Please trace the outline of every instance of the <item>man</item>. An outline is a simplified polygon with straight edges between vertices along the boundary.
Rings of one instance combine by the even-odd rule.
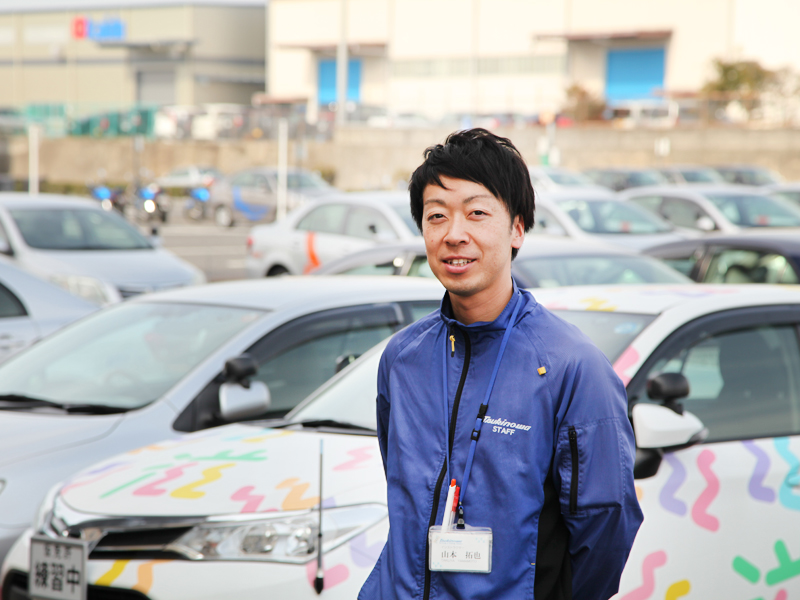
[[[410,182],[411,212],[424,237],[429,266],[447,290],[439,310],[395,335],[382,356],[378,380],[378,435],[387,478],[390,527],[388,542],[360,594],[359,599],[468,599],[605,600],[618,591],[619,578],[642,518],[634,490],[632,473],[635,450],[624,387],[601,352],[582,333],[541,307],[528,292],[517,289],[511,277],[511,262],[534,221],[534,196],[527,168],[513,144],[480,128],[449,135],[445,144],[429,148]],[[453,478],[459,488],[458,512],[453,518],[447,498]]]

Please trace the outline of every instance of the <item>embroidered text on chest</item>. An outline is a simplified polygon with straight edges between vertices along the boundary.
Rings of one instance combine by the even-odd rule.
[[[500,433],[508,435],[513,435],[517,429],[518,430],[527,431],[531,429],[532,426],[511,422],[503,418],[493,418],[487,415],[483,419],[484,424],[488,424],[493,425],[492,432],[496,433]]]

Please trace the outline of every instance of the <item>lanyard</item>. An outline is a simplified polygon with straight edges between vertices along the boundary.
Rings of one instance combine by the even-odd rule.
[[[478,439],[496,378],[506,346],[518,314],[523,303],[519,293],[516,293],[516,304],[504,333],[496,360],[489,382],[484,401],[479,410],[474,429],[471,434],[471,441],[461,486],[458,506],[459,515],[463,515],[463,501],[465,496]],[[448,346],[446,342],[443,366],[443,388],[445,431],[448,436],[450,424],[449,419],[448,388],[447,370]],[[449,449],[446,449],[447,475],[447,481],[450,481],[450,466]]]

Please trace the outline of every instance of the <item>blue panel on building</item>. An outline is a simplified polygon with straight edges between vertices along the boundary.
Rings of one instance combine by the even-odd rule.
[[[609,50],[607,54],[606,83],[606,101],[610,103],[614,101],[655,98],[655,90],[664,88],[665,56],[664,48],[622,49]]]
[[[331,59],[319,60],[318,67],[318,99],[320,104],[327,104],[336,101],[336,61]],[[348,65],[347,96],[347,101],[360,102],[360,90],[362,63],[361,59],[350,59]]]

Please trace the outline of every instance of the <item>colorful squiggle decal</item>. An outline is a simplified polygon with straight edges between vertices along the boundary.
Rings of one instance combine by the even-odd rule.
[[[329,568],[325,568],[323,563],[323,590],[327,590],[347,580],[349,576],[349,570],[345,564],[339,564]],[[308,583],[313,587],[316,576],[317,562],[312,560],[305,564]]]
[[[164,559],[145,562],[139,565],[137,572],[137,582],[132,587],[132,589],[140,592],[145,595],[147,595],[152,587],[153,579],[153,570],[154,566],[160,563],[172,562]]]
[[[733,561],[733,570],[751,583],[756,584],[760,579],[761,573],[757,566],[741,556],[736,556]]]
[[[188,453],[176,455],[175,458],[181,460],[204,461],[264,461],[268,457],[261,455],[267,450],[257,450],[238,455],[233,455],[234,450],[223,450],[213,455],[207,456],[194,456]]]
[[[109,570],[98,578],[94,585],[103,586],[110,586],[122,573],[130,560],[115,560]]]
[[[333,468],[334,471],[345,471],[360,468],[366,466],[365,464],[373,458],[374,446],[366,446],[348,451],[347,454],[352,457],[351,460],[345,462],[338,465]]]
[[[298,478],[291,478],[285,480],[276,486],[276,489],[284,489],[289,488],[289,491],[283,501],[281,507],[284,510],[301,510],[311,508],[317,505],[319,501],[319,496],[315,496],[307,498],[302,497],[311,485],[308,483],[296,483],[301,480]]]
[[[645,557],[642,564],[642,578],[643,582],[641,586],[633,590],[619,600],[646,600],[651,597],[655,589],[655,570],[665,565],[667,561],[667,554],[663,551],[657,551]]]
[[[74,483],[70,483],[60,490],[62,494],[72,489],[94,483],[108,476],[125,470],[131,467],[127,464],[123,464],[114,468],[105,467],[96,471],[98,474],[93,477],[88,477],[76,480]],[[90,475],[90,472],[85,475]],[[118,465],[121,463],[115,463]]]
[[[672,472],[663,486],[659,495],[659,501],[663,508],[668,511],[680,516],[684,516],[687,511],[687,507],[686,503],[675,497],[675,494],[686,480],[687,476],[685,468],[679,459],[672,453],[666,453],[663,458],[670,465]]]
[[[775,492],[770,488],[764,486],[763,482],[769,471],[771,464],[770,459],[766,452],[762,449],[753,441],[751,440],[741,442],[747,450],[756,457],[756,464],[748,484],[748,491],[753,498],[760,501],[771,503],[775,501]]]
[[[610,304],[608,299],[596,297],[588,297],[577,301],[581,304],[585,304],[585,311],[593,311],[612,312],[618,309],[617,305]]]
[[[236,466],[235,463],[228,463],[226,464],[217,466],[206,469],[202,471],[202,478],[196,481],[192,482],[173,491],[170,495],[175,498],[192,499],[199,499],[206,495],[204,491],[196,491],[196,488],[203,486],[218,480],[222,477],[221,470]]]
[[[765,581],[769,585],[775,585],[782,582],[800,575],[800,559],[793,561],[790,556],[783,540],[777,540],[774,546],[774,550],[779,566],[772,570],[766,573]]]
[[[133,495],[142,496],[157,496],[165,493],[167,489],[156,487],[160,485],[181,477],[186,469],[196,465],[197,464],[193,462],[174,467],[166,470],[165,477],[134,490]]]
[[[800,461],[790,449],[788,438],[775,438],[774,443],[776,450],[789,465],[789,471],[780,486],[778,496],[782,505],[791,510],[800,510],[800,497],[794,494],[794,489],[792,484],[797,477],[800,466]]]
[[[244,486],[232,494],[231,499],[238,502],[245,502],[245,503],[241,511],[243,513],[251,513],[257,511],[258,507],[265,497],[264,495],[253,495],[252,492],[255,488],[255,486]]]
[[[259,443],[267,439],[271,439],[290,436],[294,434],[294,431],[281,430],[277,431],[271,430],[271,433],[261,435],[253,437],[254,436],[248,436],[240,441],[244,443]]]
[[[711,465],[715,459],[714,453],[710,450],[706,449],[701,452],[698,456],[697,461],[698,468],[706,481],[707,485],[692,507],[691,513],[693,521],[701,527],[713,532],[716,532],[719,528],[719,521],[716,517],[709,515],[707,511],[711,504],[718,494],[720,486],[718,479],[711,469]]]
[[[356,566],[364,568],[369,568],[375,565],[384,547],[384,542],[380,541],[374,543],[370,545],[367,544],[367,531],[353,538],[350,542],[350,548],[351,558]]]
[[[681,597],[686,596],[691,590],[691,586],[689,580],[681,580],[670,585],[665,596],[665,600],[676,600]]]
[[[788,594],[786,590],[780,589],[776,595],[775,600],[787,600]]]

